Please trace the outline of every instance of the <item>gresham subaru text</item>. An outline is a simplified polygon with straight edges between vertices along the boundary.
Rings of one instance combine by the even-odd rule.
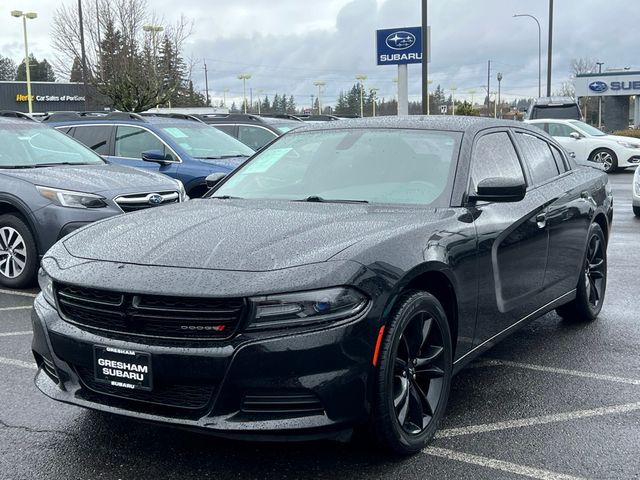
[[[39,368],[35,381],[39,389],[53,399],[97,410],[211,432],[225,437],[263,439],[341,437],[355,428],[370,428],[381,443],[401,455],[417,452],[430,440],[446,408],[452,375],[483,351],[519,327],[553,309],[566,318],[593,322],[600,311],[606,290],[606,247],[612,215],[612,197],[606,174],[594,168],[578,167],[554,139],[535,127],[490,119],[417,117],[332,122],[302,127],[281,137],[219,183],[206,198],[108,219],[77,231],[56,244],[43,259],[39,277],[41,288],[33,309],[33,351]]]

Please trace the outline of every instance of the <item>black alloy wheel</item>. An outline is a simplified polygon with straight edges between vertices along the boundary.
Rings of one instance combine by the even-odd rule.
[[[606,290],[607,278],[607,272],[606,241],[601,227],[595,223],[590,226],[584,264],[577,286],[575,300],[556,309],[557,313],[562,317],[570,320],[583,321],[592,321],[596,319],[602,308]]]
[[[404,455],[414,453],[423,448],[432,437],[445,410],[450,388],[452,372],[452,351],[450,334],[446,316],[438,300],[427,292],[410,292],[400,299],[388,322],[380,352],[377,374],[376,403],[374,410],[373,426],[381,443],[395,452]]]

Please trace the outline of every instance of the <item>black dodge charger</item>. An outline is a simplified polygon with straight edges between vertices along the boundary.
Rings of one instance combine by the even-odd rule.
[[[552,138],[532,127],[512,122],[452,117],[416,117],[333,122],[304,127],[283,136],[218,183],[204,199],[108,219],[78,231],[57,243],[43,259],[39,277],[42,290],[33,307],[33,352],[39,368],[35,382],[47,396],[63,402],[142,419],[207,430],[221,436],[259,439],[344,437],[355,428],[368,427],[383,445],[398,453],[414,453],[425,446],[445,412],[452,376],[472,359],[527,322],[555,309],[562,318],[593,322],[602,308],[606,285],[606,248],[612,216],[612,197],[606,174],[592,168],[578,167]]]

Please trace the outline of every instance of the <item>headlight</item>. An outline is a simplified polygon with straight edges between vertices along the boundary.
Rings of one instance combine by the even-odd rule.
[[[55,307],[55,300],[53,292],[53,283],[51,278],[41,267],[38,272],[38,283],[44,298],[51,306]]]
[[[366,296],[354,289],[342,287],[328,289],[288,294],[283,294],[250,298],[254,314],[248,329],[279,328],[301,326],[327,322],[333,322],[352,317],[360,313],[366,308],[368,301]]]
[[[98,195],[87,193],[70,191],[40,186],[36,186],[36,188],[41,195],[57,205],[65,207],[86,209],[93,208],[103,208],[107,206],[104,198]]]
[[[180,202],[185,202],[183,201],[189,200],[189,197],[187,196],[185,188],[183,183],[179,180],[175,180],[178,185],[179,199]]]
[[[624,141],[617,141],[618,144],[626,148],[635,149],[640,149],[640,144],[633,143]]]

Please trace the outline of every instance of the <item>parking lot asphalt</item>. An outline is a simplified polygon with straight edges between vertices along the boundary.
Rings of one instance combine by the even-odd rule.
[[[320,442],[275,444],[230,441],[98,413],[54,402],[38,392],[32,381],[36,369],[30,350],[31,330],[29,308],[36,291],[0,291],[0,479],[224,479],[301,478],[514,479],[518,478],[557,479],[640,479],[640,297],[636,294],[640,253],[640,220],[634,217],[631,207],[632,170],[610,175],[614,193],[614,223],[609,248],[609,274],[605,305],[598,320],[590,324],[571,324],[550,313],[509,337],[455,377],[446,417],[434,441],[422,453],[402,460],[385,455],[362,440],[349,443]]]

